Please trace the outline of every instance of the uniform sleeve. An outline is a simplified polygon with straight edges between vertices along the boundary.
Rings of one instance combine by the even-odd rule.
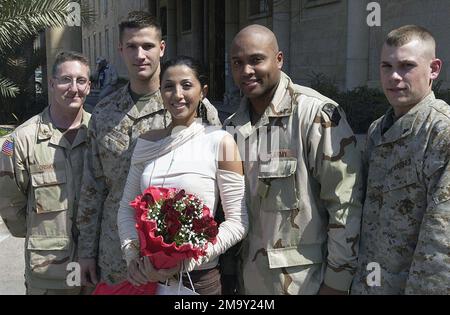
[[[81,196],[77,216],[77,224],[80,232],[78,246],[78,253],[80,258],[93,258],[97,257],[99,240],[101,226],[101,219],[103,211],[103,205],[107,195],[106,185],[99,153],[95,120],[92,118],[89,125],[87,143],[87,148],[85,154],[83,173],[83,181],[81,189]]]
[[[331,288],[345,291],[349,289],[356,267],[361,219],[362,206],[361,202],[362,194],[362,160],[360,151],[357,147],[356,138],[346,120],[344,112],[338,107],[332,104],[324,104],[316,116],[309,134],[309,162],[310,170],[319,184],[320,189],[319,198],[326,209],[329,217],[327,246],[328,252],[324,283]]]
[[[370,126],[366,136],[363,141],[364,141],[364,143],[362,155],[362,187],[362,204],[364,204],[366,197],[367,181],[369,169],[369,165],[370,157],[374,148],[374,143],[373,136],[372,136],[376,131],[376,124],[374,123],[373,122],[371,126]]]
[[[450,263],[449,259],[450,253],[450,175],[450,130],[447,126],[447,130],[436,132],[437,136],[428,146],[424,161],[424,172],[428,195],[428,204],[421,223],[419,235],[408,277],[405,290],[405,294],[450,294]]]
[[[142,193],[140,186],[141,179],[144,169],[144,163],[133,163],[133,158],[131,163],[119,208],[117,218],[117,225],[123,256],[128,266],[132,260],[140,256],[139,236],[136,227],[136,222],[135,209],[130,206],[130,201],[134,200],[136,196]],[[137,146],[139,145],[139,141]]]
[[[0,139],[0,146],[1,150],[0,155],[0,214],[5,224],[12,235],[16,237],[26,237],[26,218],[27,196],[27,188],[29,180],[28,172],[25,168],[24,159],[20,151],[15,144],[13,137]]]
[[[366,136],[365,141],[364,149],[362,155],[362,166],[364,178],[367,178],[368,174],[370,157],[374,147],[374,144],[373,135],[376,131],[376,125],[377,124],[373,123],[372,124],[369,128]]]
[[[132,162],[128,174],[118,212],[117,221],[119,236],[122,248],[127,245],[131,241],[135,241],[136,244],[139,244],[139,239],[136,227],[135,209],[130,206],[130,201],[134,200],[136,196],[141,194],[140,183],[141,178],[144,168],[142,163],[137,164]]]

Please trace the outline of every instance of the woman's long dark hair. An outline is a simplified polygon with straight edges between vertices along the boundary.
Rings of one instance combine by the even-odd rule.
[[[168,68],[176,66],[181,66],[183,65],[189,67],[193,72],[195,76],[198,80],[200,82],[201,88],[208,84],[208,78],[205,71],[203,65],[199,61],[194,58],[187,56],[178,56],[174,58],[167,61],[162,64],[160,74],[160,81],[161,83],[164,74]],[[208,123],[207,116],[207,111],[205,105],[201,101],[197,109],[197,117],[201,117],[203,123]]]

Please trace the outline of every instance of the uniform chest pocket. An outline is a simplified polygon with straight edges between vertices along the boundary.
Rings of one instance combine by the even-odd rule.
[[[117,131],[114,131],[104,136],[102,143],[103,147],[104,147],[109,151],[117,155],[122,153],[123,152],[128,150],[129,144],[129,138],[128,136]]]
[[[414,167],[408,167],[398,171],[391,171],[385,179],[383,187],[383,192],[395,191],[404,188],[411,186],[417,183],[418,180],[416,171]]]
[[[40,173],[31,174],[31,180],[34,192],[36,210],[37,214],[42,213],[66,210],[68,209],[68,202],[67,179],[65,170],[58,171],[48,171]]]
[[[258,193],[261,198],[261,210],[268,211],[277,211],[297,209],[298,207],[298,200],[295,180],[296,180],[295,174],[297,165],[297,158],[281,158],[279,159],[273,159],[267,163],[261,163],[259,167],[258,184]]]

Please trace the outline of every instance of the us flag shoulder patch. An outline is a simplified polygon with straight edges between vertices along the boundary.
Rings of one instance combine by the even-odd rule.
[[[7,156],[13,156],[13,151],[14,143],[8,139],[3,143],[1,152]]]

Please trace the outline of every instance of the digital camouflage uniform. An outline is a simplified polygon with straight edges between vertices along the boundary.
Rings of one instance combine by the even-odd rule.
[[[84,175],[78,220],[80,232],[79,253],[80,258],[97,258],[101,273],[101,280],[109,284],[118,283],[126,278],[126,264],[122,257],[117,225],[117,214],[129,170],[131,157],[138,137],[151,129],[164,129],[170,122],[170,114],[164,112],[164,108],[159,90],[151,97],[145,107],[139,112],[129,92],[129,84],[105,98],[94,108],[88,132],[88,148],[85,160]],[[208,101],[204,100],[208,113],[208,120],[213,124],[220,124],[216,110]]]
[[[40,114],[35,116],[20,126],[16,128],[12,135],[8,136],[1,141],[2,148],[7,140],[13,149],[10,155],[4,148],[0,154],[0,213],[11,234],[17,237],[25,237],[25,277],[29,292],[67,289],[75,294],[74,288],[66,286],[66,278],[69,273],[66,269],[68,263],[77,261],[76,252],[77,229],[74,225],[80,194],[81,178],[83,166],[83,158],[86,147],[87,128],[90,114],[83,112],[82,124],[72,145],[52,123],[50,119],[49,106]]]
[[[226,121],[227,129],[233,126],[237,129],[237,142],[244,162],[249,218],[249,231],[241,249],[242,264],[241,272],[245,294],[316,294],[323,282],[330,287],[340,290],[348,290],[356,267],[361,211],[361,157],[356,145],[356,139],[341,110],[336,103],[311,89],[293,84],[289,77],[282,73],[278,87],[270,105],[256,124],[252,127],[250,119],[250,105],[247,98],[243,98],[240,109]],[[269,150],[264,150],[264,130],[266,126],[269,139],[279,139],[279,147],[271,145]],[[258,151],[257,158],[248,157]],[[278,129],[279,135],[274,137]]]
[[[374,122],[369,130],[365,164],[368,171],[366,197],[364,206],[358,270],[352,288],[352,294],[450,294],[450,164],[450,107],[443,101],[437,100],[432,93],[395,122],[393,115],[393,109],[389,110],[386,115]],[[366,282],[366,278],[374,269],[367,270],[367,265],[371,262],[377,262],[381,268],[380,286],[369,287]]]

